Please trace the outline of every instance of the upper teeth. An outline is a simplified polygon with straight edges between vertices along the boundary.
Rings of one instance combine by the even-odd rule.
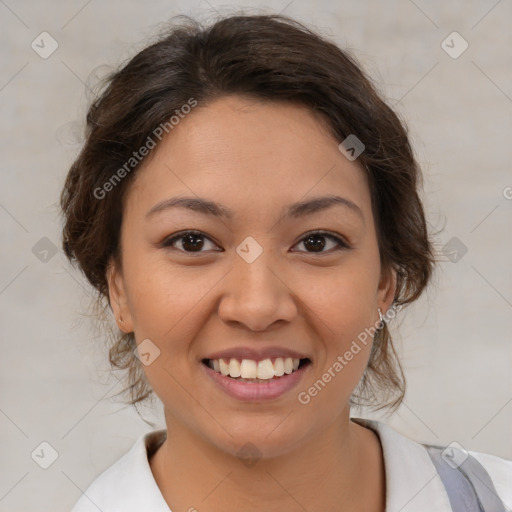
[[[209,365],[216,371],[226,376],[235,377],[240,377],[246,379],[271,379],[275,376],[281,376],[284,374],[290,374],[299,367],[300,359],[296,358],[282,358],[278,357],[273,361],[269,358],[259,361],[244,359],[241,362],[235,358],[210,360]]]

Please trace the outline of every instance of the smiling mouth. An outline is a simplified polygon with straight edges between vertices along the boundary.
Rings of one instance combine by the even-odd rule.
[[[311,360],[307,358],[303,359],[293,358],[288,357],[286,358],[276,357],[278,358],[269,358],[258,361],[249,359],[244,359],[240,360],[235,358],[225,359],[203,359],[202,363],[218,373],[239,382],[258,383],[266,382],[279,379],[284,376],[291,374],[307,365],[311,364]]]

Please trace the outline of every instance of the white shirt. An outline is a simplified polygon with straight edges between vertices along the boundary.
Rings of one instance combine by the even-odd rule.
[[[420,444],[399,433],[384,423],[378,421],[351,417],[351,420],[375,431],[379,437],[382,447],[385,466],[386,488],[386,512],[451,512],[450,502],[443,484],[425,448]],[[151,512],[171,512],[162,495],[153,476],[148,459],[148,448],[152,454],[165,438],[166,430],[158,430],[141,435],[129,451],[93,481],[73,508],[71,512]],[[504,459],[488,454],[468,451],[488,472],[498,495],[506,507],[512,510],[512,460]],[[195,506],[200,510],[199,504]]]

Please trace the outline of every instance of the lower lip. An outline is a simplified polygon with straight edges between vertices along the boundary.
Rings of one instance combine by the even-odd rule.
[[[297,385],[311,364],[309,363],[288,375],[284,375],[278,378],[269,379],[267,382],[256,383],[252,382],[241,382],[230,377],[222,375],[204,364],[200,363],[207,374],[224,392],[233,397],[243,401],[261,401],[275,399],[280,397]]]

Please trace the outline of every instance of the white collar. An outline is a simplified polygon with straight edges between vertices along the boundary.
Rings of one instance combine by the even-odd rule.
[[[392,429],[384,423],[378,421],[352,417],[351,420],[375,431],[379,437],[382,446],[386,473],[386,512],[422,512],[433,509],[437,512],[452,512],[448,496],[433,464],[427,452],[423,446]],[[155,450],[165,438],[166,430],[159,430],[142,434],[128,452],[104,472],[96,478],[73,508],[72,512],[95,512],[99,509],[104,512],[138,512],[142,510],[150,510],[154,512],[171,512],[162,495],[153,476],[148,459],[148,449]]]
[[[396,431],[384,423],[374,420],[358,418],[351,418],[351,420],[375,431],[379,437],[382,446],[386,477],[386,512],[423,512],[427,510],[434,510],[438,512],[451,512],[452,510],[446,490],[428,453],[422,445]]]

